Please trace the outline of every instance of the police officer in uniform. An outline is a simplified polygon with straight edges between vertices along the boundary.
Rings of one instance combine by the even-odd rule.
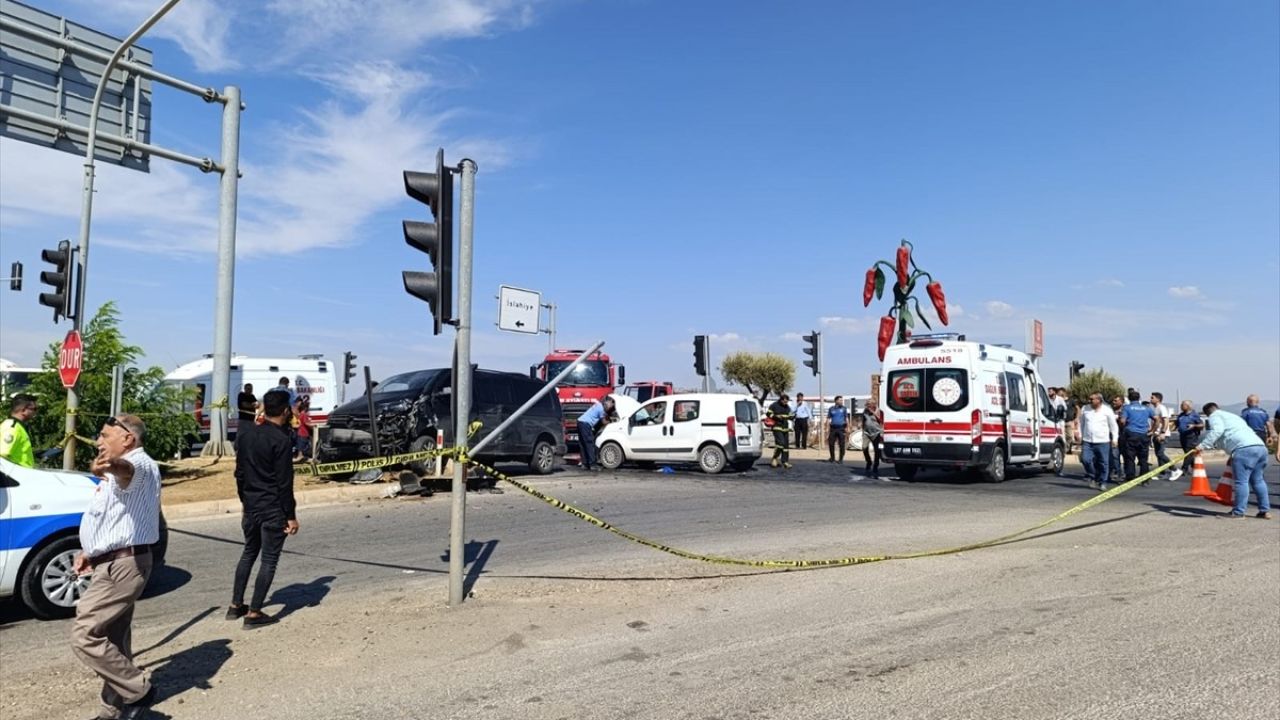
[[[793,417],[788,395],[784,393],[780,396],[779,400],[769,406],[766,416],[774,421],[772,428],[774,437],[775,447],[771,462],[771,466],[776,468],[780,465],[787,470],[793,466],[789,463],[789,442],[791,427],[791,421]]]
[[[27,394],[19,394],[11,401],[11,417],[0,423],[0,455],[18,465],[31,468],[35,468],[35,459],[32,444],[24,423],[29,421],[36,414],[37,404],[34,396]]]

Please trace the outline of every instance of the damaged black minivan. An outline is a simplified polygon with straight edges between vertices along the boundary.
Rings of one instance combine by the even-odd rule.
[[[385,455],[432,450],[436,445],[437,429],[443,430],[446,447],[454,445],[454,423],[452,419],[452,373],[449,368],[409,372],[390,377],[375,385],[372,395],[377,422],[379,453]],[[552,390],[474,458],[482,463],[525,462],[534,473],[547,474],[554,470],[559,457],[565,453],[562,412],[557,394]],[[546,384],[522,374],[477,369],[473,373],[471,418],[483,425],[468,443],[474,445],[487,436]],[[366,396],[341,405],[330,414],[318,448],[321,462],[333,462],[373,457],[374,453]],[[410,464],[410,468],[423,475],[429,463]]]

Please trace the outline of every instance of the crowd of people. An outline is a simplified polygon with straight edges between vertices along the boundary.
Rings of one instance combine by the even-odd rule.
[[[312,454],[314,427],[310,412],[311,408],[310,397],[306,395],[297,395],[290,387],[290,382],[288,376],[282,376],[273,391],[286,393],[288,400],[288,421],[293,451],[293,462],[305,462]],[[254,393],[254,386],[250,383],[246,383],[237,397],[238,429],[250,424],[263,424],[266,420],[264,402],[260,402]]]

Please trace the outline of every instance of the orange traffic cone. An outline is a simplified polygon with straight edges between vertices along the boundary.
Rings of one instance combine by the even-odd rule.
[[[1190,489],[1183,495],[1193,497],[1202,497],[1212,500],[1217,500],[1217,495],[1211,489],[1204,462],[1201,456],[1197,454],[1194,459],[1194,466]]]
[[[1215,502],[1230,507],[1234,507],[1234,475],[1232,469],[1228,465],[1223,474],[1222,479],[1215,490],[1213,498],[1208,498],[1211,502]]]

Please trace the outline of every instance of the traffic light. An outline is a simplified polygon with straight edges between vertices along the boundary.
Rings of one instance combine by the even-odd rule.
[[[707,335],[696,335],[694,339],[694,366],[697,375],[704,377],[708,376],[709,339]]]
[[[1069,376],[1072,381],[1079,376],[1080,372],[1085,366],[1085,364],[1078,361],[1070,361],[1070,369]]]
[[[41,271],[40,278],[42,283],[51,286],[52,292],[39,294],[38,300],[41,305],[53,308],[55,324],[63,317],[71,317],[71,267],[72,255],[71,244],[67,239],[59,242],[57,249],[46,249],[41,252],[42,260],[53,265],[53,271]]]
[[[408,220],[403,221],[403,232],[407,244],[430,255],[434,272],[402,271],[404,288],[411,295],[427,302],[434,317],[434,334],[440,334],[443,325],[452,321],[453,293],[453,186],[451,172],[444,165],[444,150],[439,148],[436,157],[436,166],[434,174],[407,170],[403,172],[405,188],[408,195],[429,207],[436,222],[430,223]]]
[[[812,333],[801,337],[809,345],[802,350],[807,355],[811,356],[811,359],[805,360],[804,365],[811,368],[813,376],[817,376],[822,372],[821,367],[821,357],[820,353],[821,341],[821,333],[817,331],[812,331]]]
[[[354,362],[357,357],[354,353],[348,351],[344,353],[344,384],[349,384],[355,376],[355,364]]]
[[[15,261],[11,265],[11,273],[9,278],[10,284],[10,289],[14,291],[21,291],[23,283],[23,263]]]

